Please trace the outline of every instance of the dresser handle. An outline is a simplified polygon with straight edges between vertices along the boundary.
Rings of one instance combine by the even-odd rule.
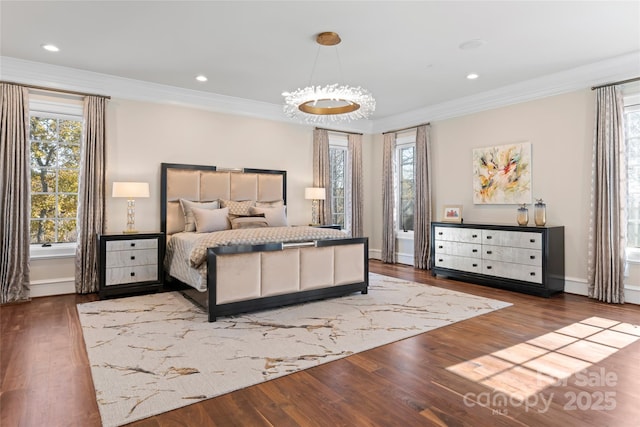
[[[477,249],[473,249],[472,251],[473,253],[477,253],[479,251]]]
[[[535,243],[536,240],[534,239],[530,239],[531,244],[532,243]]]
[[[476,238],[479,236],[477,234],[473,234],[472,237],[472,238]]]
[[[492,251],[489,250],[485,253],[489,254],[492,254]]]
[[[492,266],[487,266],[487,269],[492,269]]]
[[[531,277],[532,276],[535,276],[535,272],[530,272]]]
[[[441,249],[444,247],[441,245],[439,245],[438,248]]]
[[[475,263],[471,265],[474,267],[477,267],[479,265]]]
[[[443,232],[438,232],[438,235],[443,235]]]
[[[438,259],[439,262],[443,262],[443,259]]]
[[[489,239],[492,239],[492,236],[488,236],[485,238]]]
[[[132,277],[136,276],[135,275],[135,272],[131,272],[130,275]]]
[[[131,260],[135,260],[135,256],[131,256],[130,258]]]
[[[530,259],[532,259],[532,260],[536,258],[533,254],[532,256],[531,254]]]
[[[135,247],[135,242],[133,242],[131,243],[130,244],[131,247]]]

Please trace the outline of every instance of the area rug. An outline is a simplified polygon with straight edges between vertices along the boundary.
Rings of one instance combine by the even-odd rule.
[[[219,318],[217,322],[209,323],[203,311],[179,293],[171,292],[79,304],[78,309],[91,368],[99,408],[104,426],[118,426],[246,387],[457,322],[511,305],[503,302],[371,273],[369,292],[366,296],[359,293],[343,297],[242,315]]]

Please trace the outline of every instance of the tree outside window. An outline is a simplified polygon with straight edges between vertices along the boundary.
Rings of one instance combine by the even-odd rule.
[[[414,215],[415,193],[415,181],[414,176],[415,164],[414,160],[415,156],[415,145],[398,146],[398,172],[399,212],[398,225],[400,230],[405,232],[414,230]]]
[[[40,114],[30,116],[31,203],[30,238],[32,244],[76,242],[77,237],[76,224],[82,123],[79,118],[65,118]]]
[[[625,108],[625,127],[627,170],[627,215],[628,219],[627,228],[627,247],[640,248],[640,105]]]

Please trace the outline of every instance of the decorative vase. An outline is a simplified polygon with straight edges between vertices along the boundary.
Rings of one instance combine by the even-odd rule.
[[[544,226],[546,223],[546,205],[542,199],[537,199],[534,208],[534,220],[536,226]]]
[[[518,208],[517,213],[517,221],[518,225],[522,226],[527,225],[529,221],[528,210],[526,203],[524,203]]]

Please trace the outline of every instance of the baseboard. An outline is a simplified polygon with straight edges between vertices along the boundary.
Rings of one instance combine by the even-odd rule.
[[[414,264],[413,254],[400,253],[396,253],[396,263],[403,264],[413,266]],[[369,259],[374,259],[381,260],[382,258],[381,254],[381,250],[373,249],[369,249]]]
[[[73,294],[76,292],[75,287],[75,277],[66,277],[68,278],[63,278],[39,280],[30,281],[30,298],[57,295],[69,294]]]

